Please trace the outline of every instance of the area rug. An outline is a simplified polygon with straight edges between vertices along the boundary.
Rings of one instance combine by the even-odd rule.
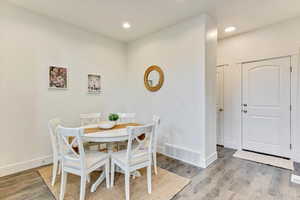
[[[188,184],[189,184],[190,180],[186,178],[182,177],[163,169],[158,168],[158,175],[152,175],[152,193],[148,194],[147,190],[147,186],[146,169],[139,170],[143,176],[130,180],[130,200],[168,200],[175,196],[179,192]],[[99,177],[100,172],[93,172],[91,176],[91,183],[87,183],[86,200],[121,200],[125,198],[124,175],[116,173],[115,178],[115,184],[113,188],[107,189],[106,186],[105,181],[101,183],[101,184],[94,193],[90,192],[90,188],[92,183]],[[80,181],[80,177],[72,174],[68,174],[66,191],[64,200],[79,200]],[[60,176],[57,177],[56,183],[52,188],[51,184],[51,180],[52,166],[48,166],[42,168],[38,170],[41,176],[48,187],[57,200],[59,199],[60,185]]]
[[[277,167],[291,170],[295,170],[294,169],[293,161],[286,159],[281,158],[273,156],[266,155],[252,152],[239,150],[232,156],[239,158],[256,162],[274,166]]]

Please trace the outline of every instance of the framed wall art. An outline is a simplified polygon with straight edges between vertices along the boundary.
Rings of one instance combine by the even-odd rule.
[[[51,66],[49,67],[48,76],[48,85],[49,89],[68,89],[68,71],[67,67]]]
[[[101,75],[97,74],[88,74],[88,93],[91,94],[97,94],[101,93]]]

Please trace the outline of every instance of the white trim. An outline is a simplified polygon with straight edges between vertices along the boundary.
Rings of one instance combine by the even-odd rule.
[[[273,55],[262,57],[258,57],[251,59],[247,60],[245,59],[241,59],[234,63],[237,64],[243,64],[247,63],[256,62],[260,61],[273,59],[285,57],[297,55],[300,53],[298,52],[287,52],[283,54]]]
[[[218,157],[217,152],[215,152],[209,156],[204,160],[203,161],[203,162],[205,166],[206,169],[209,165],[210,165],[215,161],[219,158]]]
[[[300,184],[300,176],[299,176],[292,174],[291,177],[291,182],[298,184]]]
[[[261,59],[253,60],[248,61],[240,63],[243,65],[243,64],[247,64],[257,62],[267,61],[276,59],[280,59],[290,57],[293,55],[286,55],[288,56],[283,56],[273,57]]]
[[[52,163],[52,155],[48,156],[46,156],[30,160],[16,163],[0,167],[0,177],[1,177],[19,172],[30,169],[46,165]]]
[[[300,62],[299,64],[300,58],[299,60],[300,54],[300,48],[299,51],[297,55],[295,55],[291,56],[291,65],[293,70],[291,74],[291,103],[292,107],[291,116],[291,137],[292,151],[292,155],[291,157],[293,161],[300,162],[300,152],[297,152],[296,146],[297,144],[295,137],[296,135],[299,131],[297,125],[298,127],[298,121],[297,117],[299,109],[298,108],[299,92],[298,93],[299,81],[299,70]]]
[[[292,149],[292,160],[295,162],[300,162],[300,152],[294,151],[294,149]]]

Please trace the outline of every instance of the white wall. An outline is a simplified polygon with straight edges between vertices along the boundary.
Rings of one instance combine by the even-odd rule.
[[[121,111],[125,110],[125,106],[120,101],[126,93],[124,72],[126,74],[126,45],[121,43],[93,34],[72,26],[37,15],[1,2],[0,7],[0,106],[1,113],[0,118],[1,125],[0,156],[0,176],[6,174],[39,165],[43,162],[48,162],[51,154],[50,140],[48,135],[47,122],[51,118],[59,116],[72,125],[77,125],[79,121],[79,114],[82,113],[99,111],[104,112]],[[60,65],[69,67],[69,90],[64,91],[48,90],[47,85],[47,70],[50,65]],[[102,75],[103,95],[87,95],[87,73],[99,73]]]
[[[161,135],[159,140],[160,150],[164,153],[190,163],[203,167],[207,166],[216,159],[215,136],[215,96],[216,36],[216,24],[206,15],[190,19],[127,45],[84,30],[75,26],[63,23],[2,2],[0,2],[0,106],[1,114],[0,118],[1,126],[0,155],[0,176],[35,167],[51,162],[51,148],[47,124],[48,120],[55,117],[61,117],[68,125],[75,126],[79,124],[79,113],[100,111],[105,113],[126,111],[137,112],[138,118],[146,122],[150,121],[154,113],[162,117]],[[147,92],[142,81],[145,69],[154,64],[161,66],[165,73],[165,83],[161,90],[155,93]],[[69,70],[69,90],[48,90],[48,73],[49,65],[67,66]],[[101,73],[103,93],[99,95],[88,95],[86,89],[88,73]]]
[[[204,133],[205,133],[205,143],[203,144],[205,147],[205,159],[206,165],[208,165],[217,159],[216,146],[216,124],[217,120],[216,111],[216,106],[217,102],[216,97],[216,73],[217,59],[216,61],[217,55],[217,35],[218,33],[216,24],[214,20],[210,17],[206,17],[205,32],[206,36],[205,49],[205,106],[203,109],[205,109],[205,120],[206,120],[204,125],[206,126]]]
[[[219,41],[218,46],[218,64],[229,64],[230,66],[225,74],[225,99],[225,118],[230,119],[229,121],[225,122],[225,139],[227,136],[227,141],[233,141],[228,146],[239,148],[240,135],[241,131],[240,110],[241,99],[240,88],[241,79],[240,72],[240,65],[236,63],[261,59],[283,56],[292,55],[292,64],[294,68],[292,76],[292,89],[293,119],[293,124],[292,128],[293,134],[293,158],[300,162],[300,138],[299,134],[300,129],[299,122],[300,118],[299,101],[298,95],[299,93],[299,83],[297,77],[299,64],[297,61],[299,56],[300,38],[300,18],[295,18],[279,24],[272,25],[258,30],[243,34]]]
[[[213,91],[208,91],[213,85],[215,74],[215,57],[209,57],[210,53],[216,52],[216,35],[210,34],[210,38],[206,40],[206,33],[215,29],[216,25],[211,22],[207,16],[204,15],[199,17],[193,18],[165,29],[161,31],[129,44],[128,51],[128,64],[130,91],[131,97],[129,110],[137,113],[140,118],[148,122],[154,113],[162,117],[161,129],[159,140],[160,151],[168,155],[199,166],[205,167],[216,158],[215,124],[206,125],[208,120],[216,117],[213,115],[209,115],[208,112],[215,112],[215,95]],[[161,67],[165,75],[165,81],[163,86],[158,92],[152,93],[146,90],[143,84],[143,78],[145,70],[152,65],[157,65]],[[208,147],[205,145],[212,145],[213,147]],[[212,109],[210,103],[214,105]],[[207,160],[210,156],[210,162]],[[209,151],[211,154],[207,155]]]

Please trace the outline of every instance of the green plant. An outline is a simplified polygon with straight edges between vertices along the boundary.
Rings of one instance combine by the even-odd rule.
[[[108,118],[110,121],[117,121],[119,119],[119,115],[117,114],[111,113]]]

